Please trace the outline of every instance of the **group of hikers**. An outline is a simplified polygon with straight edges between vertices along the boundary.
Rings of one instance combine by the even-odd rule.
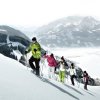
[[[48,75],[49,79],[53,79],[55,76],[55,72],[57,67],[59,69],[59,75],[58,74],[59,78],[59,81],[63,83],[64,83],[65,80],[66,70],[65,66],[69,66],[68,65],[65,60],[63,56],[60,58],[60,61],[57,61],[55,58],[53,53],[49,54],[49,55],[45,52],[42,57],[42,58],[47,59],[48,65],[48,70],[49,68],[48,73]],[[31,50],[32,54],[32,55],[29,60],[29,64],[33,71],[33,73],[34,73],[38,76],[40,76],[40,68],[41,52],[41,47],[39,43],[37,41],[36,37],[33,37],[32,40],[32,42],[27,49],[26,48],[25,54],[29,53]],[[74,62],[73,64],[72,62],[69,68],[70,77],[72,85],[75,85],[74,80],[76,77],[77,79],[75,68]],[[89,80],[88,75],[89,74],[85,71],[84,71],[82,76],[84,83],[84,89],[88,90],[87,89],[88,81]],[[35,65],[33,63],[34,61]],[[57,66],[59,65],[59,68]]]

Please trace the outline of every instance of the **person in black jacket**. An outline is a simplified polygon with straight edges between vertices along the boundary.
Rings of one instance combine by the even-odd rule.
[[[85,71],[84,70],[83,75],[84,87],[84,89],[89,90],[87,88],[89,77],[87,72]]]

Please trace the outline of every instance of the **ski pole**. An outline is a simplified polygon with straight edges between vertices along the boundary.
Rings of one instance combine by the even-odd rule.
[[[79,81],[77,80],[78,89],[80,86],[80,78]]]
[[[43,69],[44,63],[44,59],[42,57],[41,61],[41,65],[40,70],[41,76],[43,79]]]
[[[27,71],[28,69],[29,66],[28,65],[27,54],[25,54],[26,61]]]

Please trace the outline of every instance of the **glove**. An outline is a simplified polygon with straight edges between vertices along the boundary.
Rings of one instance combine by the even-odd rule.
[[[46,55],[46,51],[45,53],[42,55]]]
[[[38,50],[34,49],[34,53],[35,52]]]
[[[26,54],[29,52],[25,51],[25,55]]]

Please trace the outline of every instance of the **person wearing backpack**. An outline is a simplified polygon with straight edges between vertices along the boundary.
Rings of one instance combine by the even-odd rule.
[[[40,75],[39,70],[40,67],[39,64],[41,56],[41,47],[39,43],[37,41],[36,37],[33,37],[32,40],[32,42],[27,49],[26,48],[25,54],[29,53],[31,51],[32,52],[32,56],[30,57],[29,62],[30,65],[33,70],[33,73],[35,71],[37,76],[39,76]],[[35,65],[32,63],[35,62]]]
[[[87,72],[85,71],[84,70],[83,75],[84,87],[84,89],[89,90],[87,88],[89,77]]]

